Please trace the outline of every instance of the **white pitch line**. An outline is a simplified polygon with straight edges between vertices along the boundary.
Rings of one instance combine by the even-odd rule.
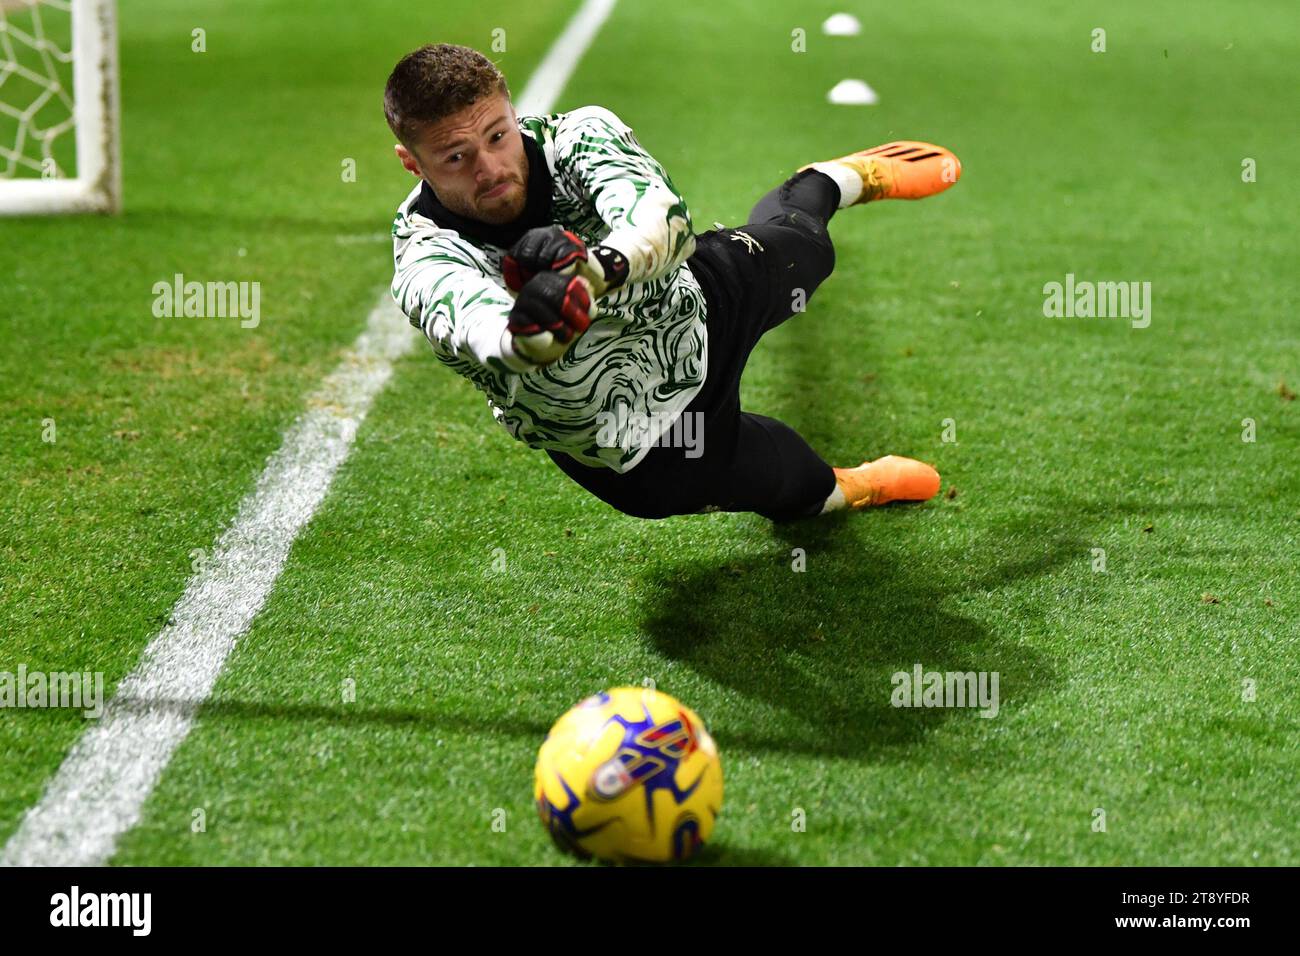
[[[231,651],[262,608],[282,569],[292,544],[324,498],[372,402],[391,377],[394,362],[419,338],[387,294],[369,315],[366,329],[308,402],[308,410],[294,423],[205,565],[188,583],[166,626],[151,640],[135,669],[123,679],[100,719],[80,737],[49,782],[39,803],[30,808],[0,854],[1,866],[90,866],[108,863],[120,836],[139,822],[144,804],[211,691]],[[516,107],[520,114],[548,112],[617,0],[587,0],[555,42],[527,85]]]
[[[551,47],[532,75],[516,103],[516,110],[521,115],[545,114],[552,109],[576,67],[616,4],[616,0],[586,0]]]

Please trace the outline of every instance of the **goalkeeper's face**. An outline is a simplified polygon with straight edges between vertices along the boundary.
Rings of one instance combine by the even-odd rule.
[[[427,181],[442,204],[459,215],[493,224],[509,223],[521,215],[525,207],[528,178],[528,162],[512,104],[503,93],[484,98],[426,128],[420,141],[409,148],[398,144],[396,151],[405,168]]]

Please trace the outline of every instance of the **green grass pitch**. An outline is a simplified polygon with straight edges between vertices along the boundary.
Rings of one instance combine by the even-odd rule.
[[[836,465],[894,452],[935,462],[946,493],[931,503],[775,528],[756,516],[723,514],[644,523],[615,513],[494,425],[479,395],[419,347],[402,360],[263,609],[113,859],[114,864],[561,864],[531,810],[531,763],[550,722],[586,693],[648,678],[700,711],[720,744],[727,797],[705,864],[1288,864],[1296,861],[1300,715],[1300,379],[1293,12],[1288,3],[919,3],[622,1],[583,60],[557,108],[599,103],[622,115],[686,194],[697,230],[741,222],[755,199],[801,164],[903,137],[942,142],[963,158],[962,183],[937,199],[846,210],[832,222],[838,268],[808,307],[757,349],[744,384],[747,408],[787,420]],[[124,3],[120,12],[126,212],[119,217],[0,221],[0,670],[103,670],[110,691],[170,615],[198,549],[210,548],[313,388],[357,334],[391,272],[390,213],[409,187],[378,109],[383,82],[396,58],[422,42],[508,43],[497,58],[517,93],[578,4],[524,0],[415,6],[401,2]],[[74,712],[0,712],[0,843],[9,837],[86,725]],[[262,282],[262,321],[154,318],[150,287],[174,275]],[[891,708],[891,673],[925,668],[1000,672],[1000,714]],[[1151,323],[1043,316],[1043,286],[1066,278],[1151,282]],[[881,96],[875,107],[830,106],[824,94],[844,77],[864,78]],[[863,18],[859,37],[823,37],[819,23],[841,9]]]

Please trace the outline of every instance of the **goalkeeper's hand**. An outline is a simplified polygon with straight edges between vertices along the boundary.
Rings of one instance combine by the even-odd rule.
[[[508,337],[515,354],[535,366],[547,365],[559,359],[582,333],[586,331],[595,315],[594,297],[589,283],[583,276],[565,276],[552,272],[543,272],[534,276],[523,285],[509,314],[504,336]]]
[[[556,225],[528,230],[502,261],[503,277],[509,290],[518,294],[533,276],[549,272],[565,276],[580,275],[588,281],[593,298],[599,298],[625,283],[628,272],[627,259],[615,250],[602,246],[589,249],[577,234]]]

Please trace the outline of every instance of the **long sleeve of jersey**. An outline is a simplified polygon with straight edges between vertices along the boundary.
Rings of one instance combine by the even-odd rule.
[[[694,252],[695,241],[687,205],[662,166],[641,146],[630,128],[608,109],[590,105],[565,113],[555,133],[556,172],[570,179],[587,196],[610,230],[601,243],[623,254],[628,261],[628,284],[659,278],[672,271]]]
[[[501,374],[523,371],[531,366],[514,354],[506,328],[513,301],[509,294],[460,243],[441,239],[437,233],[423,235],[408,242],[398,251],[392,293],[400,308],[428,339],[439,356],[449,362],[471,362]]]

